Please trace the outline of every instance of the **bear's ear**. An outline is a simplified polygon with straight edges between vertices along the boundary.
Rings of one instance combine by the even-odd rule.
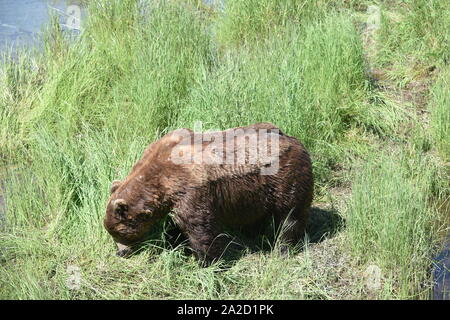
[[[110,188],[110,192],[111,194],[115,192],[120,186],[122,182],[119,180],[114,180],[112,183],[111,187]]]
[[[128,209],[128,205],[124,199],[118,199],[113,202],[114,209],[114,213],[118,216],[123,216],[123,215]]]

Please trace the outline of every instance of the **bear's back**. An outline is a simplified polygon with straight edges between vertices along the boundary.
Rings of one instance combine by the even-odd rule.
[[[262,174],[276,175],[280,160],[301,154],[304,148],[296,139],[284,134],[275,125],[268,123],[258,123],[253,125],[212,132],[196,133],[189,129],[178,129],[167,134],[147,147],[142,157],[135,165],[126,180],[127,184],[133,184],[139,176],[137,183],[153,180],[155,185],[161,185],[171,190],[190,187],[199,187],[213,181],[232,179],[245,179],[246,175]]]
[[[189,130],[177,132],[173,135],[183,134],[182,139],[174,139],[177,141],[166,154],[168,165],[177,165],[193,175],[191,180],[201,184],[214,180],[230,178],[234,179],[263,170],[269,171],[267,168],[274,164],[293,147],[301,147],[297,140],[286,135],[273,125],[269,123],[262,123],[249,126],[234,128],[222,131],[216,131],[200,133],[195,133]]]

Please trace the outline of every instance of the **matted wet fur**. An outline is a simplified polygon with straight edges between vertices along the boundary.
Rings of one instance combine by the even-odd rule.
[[[303,236],[313,193],[313,178],[310,157],[304,147],[296,138],[286,135],[271,123],[258,123],[253,125],[215,133],[225,133],[231,130],[241,129],[248,133],[249,137],[243,139],[235,138],[235,153],[244,152],[248,155],[245,142],[252,138],[253,131],[260,129],[274,130],[271,134],[276,134],[279,142],[278,170],[273,174],[261,174],[262,170],[268,167],[268,162],[259,161],[255,164],[249,164],[173,163],[174,147],[178,154],[191,151],[194,156],[198,151],[189,143],[182,142],[181,134],[194,134],[190,129],[179,129],[169,133],[149,146],[124,181],[114,181],[111,188],[111,195],[108,201],[104,225],[118,245],[118,256],[128,256],[135,247],[145,239],[152,226],[159,220],[173,211],[174,221],[189,240],[190,245],[199,259],[207,264],[220,257],[228,241],[221,235],[225,227],[251,227],[271,215],[279,226],[283,222],[285,227],[281,235],[284,243],[295,243]],[[202,141],[200,150],[207,153],[210,142]],[[210,140],[211,133],[202,133],[204,140]],[[233,147],[224,140],[224,150]]]

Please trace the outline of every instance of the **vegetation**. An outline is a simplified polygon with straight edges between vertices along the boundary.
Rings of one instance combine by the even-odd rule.
[[[247,299],[327,299],[360,298],[405,299],[429,297],[431,260],[448,230],[449,204],[448,164],[450,160],[449,45],[450,7],[439,0],[394,0],[382,5],[375,1],[226,0],[223,10],[195,1],[86,0],[89,14],[79,38],[72,40],[53,21],[46,32],[44,50],[24,50],[14,57],[5,53],[0,70],[0,177],[6,204],[6,223],[0,224],[0,298],[7,299]],[[114,244],[102,225],[111,180],[124,178],[148,144],[173,128],[192,127],[196,121],[202,121],[203,129],[222,129],[263,121],[271,121],[287,133],[300,139],[312,154],[317,188],[306,243],[288,257],[279,257],[270,229],[265,236],[244,244],[244,252],[206,268],[201,268],[183,245],[173,246],[166,231],[172,227],[170,218],[163,221],[143,251],[129,259],[116,258]],[[381,27],[370,30],[365,26],[370,5],[380,5]],[[378,278],[365,271],[374,264],[381,271]],[[80,273],[80,283],[70,284],[72,273]]]

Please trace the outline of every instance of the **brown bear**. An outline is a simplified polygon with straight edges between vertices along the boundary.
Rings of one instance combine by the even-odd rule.
[[[199,133],[186,129],[179,129],[169,133],[148,146],[142,157],[133,167],[130,174],[122,181],[114,181],[111,188],[111,195],[108,201],[104,226],[116,242],[119,256],[128,256],[138,244],[145,240],[152,226],[169,213],[173,212],[174,221],[188,238],[191,247],[198,258],[207,264],[220,257],[227,244],[223,235],[224,228],[246,226],[251,228],[268,216],[272,216],[278,225],[283,225],[281,236],[283,243],[295,243],[303,235],[313,194],[313,178],[310,156],[302,144],[295,138],[285,134],[271,123],[258,123],[253,125],[221,131]]]

